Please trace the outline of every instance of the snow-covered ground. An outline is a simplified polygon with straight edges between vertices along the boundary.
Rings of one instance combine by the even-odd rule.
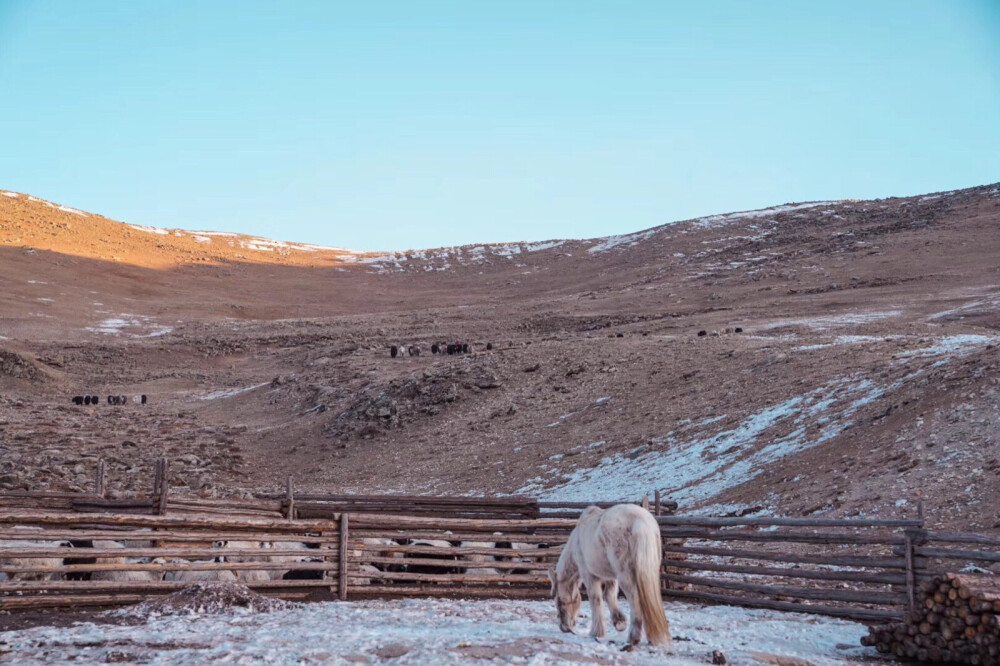
[[[776,462],[829,441],[851,426],[859,410],[904,385],[922,379],[930,370],[998,341],[998,336],[964,334],[938,337],[925,341],[928,345],[898,353],[892,366],[910,369],[912,362],[937,358],[938,362],[917,368],[895,381],[879,383],[880,379],[854,374],[832,379],[825,385],[747,415],[735,426],[719,431],[706,427],[722,420],[718,417],[694,424],[685,424],[633,450],[604,457],[596,467],[566,470],[558,466],[548,467],[543,475],[531,479],[517,492],[555,501],[589,501],[596,497],[608,500],[632,501],[637,490],[652,495],[655,490],[667,491],[672,499],[687,507],[703,505],[722,493],[750,481]],[[838,336],[833,344],[855,344],[880,340],[864,336]],[[812,345],[799,350],[817,349],[826,345]],[[559,426],[564,417],[548,426]]]
[[[444,664],[501,663],[538,665],[572,663],[602,664],[685,665],[712,663],[712,652],[721,650],[729,664],[814,664],[818,666],[875,662],[876,652],[858,643],[867,630],[863,624],[817,616],[719,606],[705,607],[684,603],[666,604],[674,641],[672,650],[643,645],[631,654],[619,651],[626,635],[609,628],[609,636],[601,643],[588,638],[589,608],[586,604],[575,635],[560,633],[552,601],[530,601],[413,599],[409,600],[314,603],[269,613],[253,613],[231,610],[222,614],[155,617],[137,626],[85,623],[63,628],[44,627],[0,633],[0,661],[22,664],[102,663],[120,661],[148,664],[330,664],[391,662],[395,664]]]

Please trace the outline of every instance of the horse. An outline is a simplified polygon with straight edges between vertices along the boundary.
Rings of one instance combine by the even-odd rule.
[[[580,583],[586,588],[592,609],[591,638],[603,639],[605,628],[602,601],[606,601],[610,609],[612,621],[617,630],[625,629],[626,617],[617,605],[617,591],[619,584],[629,603],[631,614],[627,644],[622,650],[631,651],[641,640],[644,627],[650,644],[670,647],[669,624],[662,605],[660,582],[661,551],[660,530],[655,518],[645,509],[632,504],[620,504],[605,510],[592,505],[583,511],[560,556],[555,571],[548,571],[552,596],[556,601],[561,631],[573,633],[581,602]]]

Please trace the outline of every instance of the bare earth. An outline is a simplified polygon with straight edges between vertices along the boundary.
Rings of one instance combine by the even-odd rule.
[[[938,195],[871,201],[822,202],[680,222],[622,237],[545,243],[470,246],[401,254],[369,255],[235,236],[139,228],[15,193],[0,193],[0,489],[88,489],[98,456],[108,460],[113,492],[125,495],[149,490],[153,457],[171,459],[172,491],[207,494],[276,487],[291,473],[298,487],[361,492],[530,493],[577,499],[621,499],[661,489],[688,510],[767,511],[797,515],[911,515],[922,498],[931,524],[992,529],[1000,506],[1000,186],[990,185]],[[473,354],[432,356],[432,342],[470,341]],[[114,407],[103,401],[108,394],[149,395],[149,404]],[[420,357],[389,358],[392,344],[419,345]],[[69,398],[86,393],[103,396],[99,407],[75,407]]]

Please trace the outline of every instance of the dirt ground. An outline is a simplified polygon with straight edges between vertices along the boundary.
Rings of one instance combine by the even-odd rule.
[[[207,495],[277,488],[290,473],[298,487],[344,492],[533,493],[612,493],[629,497],[660,488],[687,509],[702,507],[808,515],[913,515],[921,499],[932,524],[992,530],[1000,505],[1000,188],[994,185],[935,195],[873,201],[819,202],[675,223],[620,238],[475,246],[386,255],[352,253],[237,236],[139,228],[15,193],[0,193],[0,395],[0,489],[88,489],[99,457],[106,460],[113,495],[143,494],[151,487],[153,458],[170,458],[173,492]],[[469,342],[470,354],[433,355],[432,343]],[[148,395],[148,404],[107,405],[110,395]],[[390,345],[420,346],[421,355],[390,358]],[[663,472],[634,478],[629,466],[647,462]],[[100,406],[75,406],[71,397],[101,395]]]

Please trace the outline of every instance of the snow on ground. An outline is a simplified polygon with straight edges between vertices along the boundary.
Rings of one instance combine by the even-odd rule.
[[[254,614],[232,610],[223,614],[155,617],[138,626],[87,623],[61,628],[44,627],[0,633],[0,654],[21,665],[124,661],[148,664],[282,664],[343,663],[448,664],[497,663],[541,665],[566,663],[687,666],[710,663],[713,650],[724,652],[729,664],[811,663],[820,666],[876,662],[875,650],[859,646],[867,627],[859,623],[816,616],[720,606],[705,607],[684,603],[668,603],[666,608],[674,640],[671,650],[644,644],[630,654],[619,651],[626,637],[609,626],[609,636],[600,643],[586,636],[589,626],[589,606],[585,604],[575,635],[560,633],[552,601],[410,599],[406,600],[315,603],[269,613]]]
[[[797,204],[790,204],[755,210],[708,216],[694,220],[695,226],[701,228],[708,228],[716,225],[740,219],[749,219],[774,216],[778,214],[798,211],[823,206],[831,206],[844,202],[838,201],[822,201]]]
[[[0,195],[1,194],[6,197],[13,198],[18,198],[19,194],[15,192],[5,191],[0,191]]]
[[[220,390],[212,392],[199,396],[199,400],[212,400],[232,397],[247,392],[269,385],[270,382],[265,382],[263,383],[251,386]]]
[[[939,312],[929,316],[927,320],[932,321],[940,319],[961,319],[962,317],[974,315],[983,310],[991,310],[1000,307],[1000,295],[992,295],[979,300],[969,302],[952,309]]]
[[[764,330],[797,325],[807,326],[817,330],[824,330],[835,327],[850,326],[870,323],[898,316],[902,314],[898,309],[889,311],[858,313],[846,313],[837,315],[821,316],[776,320],[770,323]]]
[[[606,251],[621,246],[629,247],[637,244],[647,239],[657,233],[658,229],[652,229],[623,235],[616,235],[595,239],[599,243],[588,249],[589,254],[594,254]]]
[[[856,410],[882,395],[885,390],[860,377],[849,376],[833,380],[827,385],[751,414],[734,428],[708,436],[689,434],[692,429],[700,431],[702,424],[682,428],[652,439],[652,450],[647,444],[626,453],[605,457],[596,468],[574,470],[563,484],[546,490],[544,479],[536,479],[518,492],[523,493],[539,493],[542,498],[563,501],[630,500],[638,488],[644,491],[666,490],[671,498],[687,506],[706,501],[722,492],[751,480],[773,462],[823,443],[840,434],[848,426]],[[812,423],[823,423],[820,428],[808,428]],[[560,476],[560,470],[550,470],[550,475]]]
[[[722,493],[750,481],[775,462],[827,442],[851,426],[858,411],[875,400],[924,375],[931,369],[1000,339],[983,335],[956,335],[938,338],[929,346],[896,354],[896,367],[906,367],[911,361],[937,357],[946,357],[932,365],[924,365],[894,382],[880,385],[858,374],[833,379],[826,385],[747,415],[736,427],[712,434],[706,433],[705,426],[721,420],[717,417],[696,423],[680,422],[676,430],[652,439],[649,444],[604,458],[593,468],[580,468],[567,473],[557,467],[544,467],[545,474],[530,480],[518,493],[537,494],[543,499],[556,501],[633,500],[637,491],[652,493],[659,489],[684,506],[703,504]]]
[[[901,352],[898,356],[903,357],[926,357],[946,355],[963,355],[977,348],[993,342],[1000,341],[1000,336],[993,336],[969,334],[946,336],[937,339],[936,343],[928,347]]]
[[[410,262],[419,261],[425,263],[420,267],[413,267],[428,271],[439,271],[448,270],[455,266],[472,266],[492,263],[496,259],[512,260],[526,253],[538,252],[562,246],[566,240],[552,240],[550,241],[501,243],[451,247],[393,252],[379,254],[350,251],[341,259],[346,262],[372,265],[379,272],[400,272],[411,268]]]
[[[135,230],[141,231],[146,233],[150,233],[160,235],[169,235],[169,231],[161,228],[149,226],[132,224],[128,224],[129,227]]]
[[[153,323],[153,318],[145,315],[123,313],[116,316],[107,318],[95,325],[84,329],[90,332],[111,335],[118,335],[127,331],[135,337],[158,337],[172,332],[174,328]]]

